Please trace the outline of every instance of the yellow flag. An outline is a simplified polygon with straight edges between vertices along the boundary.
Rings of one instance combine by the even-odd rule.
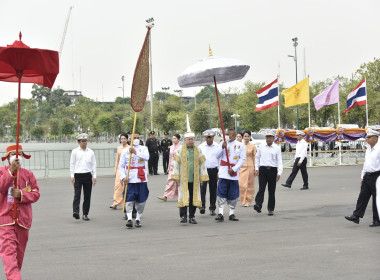
[[[282,90],[282,95],[286,96],[285,97],[285,107],[295,106],[296,105],[300,104],[309,103],[309,78],[307,78],[293,86],[283,91]]]

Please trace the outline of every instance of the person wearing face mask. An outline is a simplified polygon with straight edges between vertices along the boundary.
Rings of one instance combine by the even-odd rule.
[[[140,139],[139,141],[140,134],[135,131],[133,142],[132,140],[133,146],[125,149],[123,151],[120,158],[119,169],[119,173],[122,185],[127,187],[127,191],[125,200],[126,202],[125,206],[127,217],[127,222],[126,226],[129,228],[133,228],[132,214],[134,202],[137,212],[135,223],[135,227],[142,227],[141,219],[149,193],[147,176],[148,172],[147,173],[146,163],[149,159],[149,152],[147,147],[140,145]],[[128,167],[130,155],[131,155],[130,168],[128,177]]]
[[[83,187],[84,198],[83,205],[83,215],[82,219],[86,221],[90,220],[88,216],[90,208],[91,199],[92,187],[96,185],[96,161],[94,151],[88,148],[87,149],[88,134],[82,133],[76,137],[79,145],[80,146],[72,150],[70,161],[70,168],[71,180],[74,187],[73,214],[74,219],[80,219],[79,213],[80,205],[81,192]]]
[[[8,160],[9,165],[0,167],[0,255],[2,259],[5,274],[7,279],[21,279],[20,271],[22,267],[24,255],[32,222],[33,217],[31,204],[37,202],[40,196],[39,188],[34,174],[30,171],[21,167],[22,159],[29,159],[31,156],[24,153],[21,145],[19,145],[19,154],[16,160],[16,145],[9,145],[6,150],[6,154],[2,159],[3,161]],[[12,213],[14,201],[17,201],[17,214]],[[14,188],[15,175],[17,174],[18,187]]]
[[[120,136],[120,141],[122,145],[117,148],[117,153],[115,165],[115,170],[114,172],[115,178],[114,193],[113,204],[109,206],[111,207],[109,208],[117,210],[117,206],[121,206],[123,202],[123,185],[121,184],[118,167],[119,166],[120,158],[121,155],[123,150],[130,146],[127,144],[128,138],[128,134],[123,132]]]
[[[244,144],[236,140],[236,131],[233,129],[227,129],[228,138],[227,142],[222,142],[221,146],[223,150],[222,152],[219,173],[219,180],[217,190],[217,196],[219,208],[219,213],[215,219],[220,222],[224,221],[223,213],[225,204],[227,203],[230,209],[229,214],[229,221],[240,221],[236,217],[234,213],[239,197],[239,170],[243,165],[246,159],[246,153]]]

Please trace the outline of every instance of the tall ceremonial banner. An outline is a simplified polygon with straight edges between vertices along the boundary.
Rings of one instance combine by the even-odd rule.
[[[313,99],[315,107],[317,111],[321,109],[324,106],[328,105],[337,104],[339,101],[339,78],[335,80],[335,81],[332,85],[328,86],[325,90],[316,96]]]
[[[137,117],[137,113],[144,109],[145,105],[148,91],[149,83],[149,54],[150,31],[151,27],[148,27],[144,42],[141,50],[139,56],[136,66],[135,70],[132,84],[131,97],[131,106],[135,112],[134,121],[131,139],[131,143],[133,148],[133,142],[135,131]],[[129,178],[130,168],[132,153],[130,153],[127,174],[127,178]],[[128,185],[125,186],[124,196],[123,211],[125,210],[125,205],[127,190]]]
[[[309,78],[307,78],[293,86],[283,91],[282,90],[282,95],[286,96],[285,97],[285,107],[289,107],[301,104],[309,103]]]
[[[354,107],[358,105],[366,105],[367,103],[366,84],[366,79],[363,79],[353,91],[348,95],[347,102],[347,109],[343,112],[344,114],[346,113]]]
[[[278,83],[278,79],[275,79],[275,80],[261,89],[255,93],[258,95],[259,101],[255,108],[255,111],[260,111],[268,109],[274,106],[279,105],[279,96]]]
[[[144,108],[146,101],[148,91],[149,83],[149,51],[150,33],[150,29],[148,26],[148,30],[138,59],[134,74],[131,93],[131,106],[135,112],[140,112]]]

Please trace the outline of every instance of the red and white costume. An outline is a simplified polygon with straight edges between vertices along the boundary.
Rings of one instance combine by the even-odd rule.
[[[18,213],[18,218],[16,222],[12,217],[12,213],[13,203],[8,203],[8,189],[14,185],[14,178],[9,171],[9,166],[0,167],[0,255],[2,259],[5,273],[8,280],[16,280],[21,279],[20,271],[22,266],[25,251],[28,239],[29,230],[32,224],[32,203],[36,202],[40,197],[39,188],[35,177],[33,173],[27,169],[21,168],[18,169],[18,187],[21,191],[21,198],[17,199]]]

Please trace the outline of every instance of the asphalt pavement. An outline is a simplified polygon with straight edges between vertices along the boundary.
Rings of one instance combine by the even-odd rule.
[[[43,179],[39,180],[41,199],[33,205],[34,218],[22,271],[23,279],[37,280],[50,279],[58,280],[63,279],[222,279],[353,279],[380,280],[380,227],[369,228],[372,218],[372,209],[370,201],[365,217],[357,225],[344,219],[344,215],[350,215],[354,209],[359,192],[361,166],[341,166],[309,168],[310,189],[305,191],[298,190],[302,185],[301,173],[298,175],[291,189],[281,187],[292,169],[285,169],[277,187],[275,216],[268,216],[266,211],[267,193],[261,214],[256,213],[252,207],[246,208],[239,205],[234,213],[241,220],[237,222],[228,221],[228,211],[225,207],[225,223],[216,222],[208,211],[203,215],[196,213],[197,225],[179,223],[179,213],[176,201],[162,202],[155,197],[163,194],[167,175],[149,176],[150,193],[142,219],[142,228],[126,229],[121,210],[109,209],[113,196],[114,177],[109,176],[99,177],[97,185],[93,190],[89,222],[72,219],[73,188],[68,177]],[[0,279],[6,279],[1,265]],[[258,184],[256,179],[255,185],[257,193]]]

